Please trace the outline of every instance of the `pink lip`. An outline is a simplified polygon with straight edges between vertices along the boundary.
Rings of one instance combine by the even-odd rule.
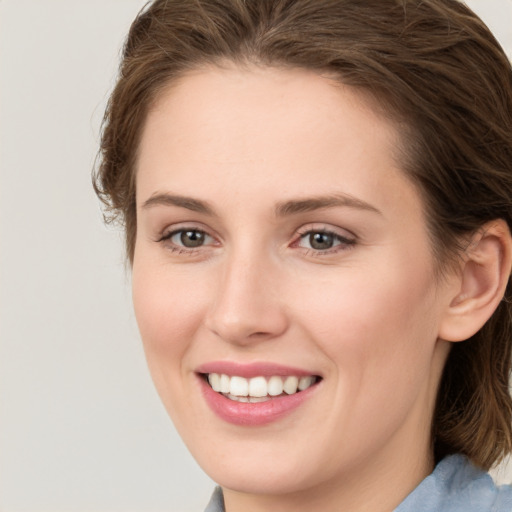
[[[319,383],[315,384],[307,389],[291,395],[283,395],[264,402],[250,403],[233,401],[214,391],[203,376],[198,375],[198,379],[202,393],[207,403],[214,413],[223,420],[232,424],[244,426],[260,426],[276,421],[300,407],[305,402],[314,394],[318,387]],[[283,376],[292,375],[300,377],[312,375],[312,373],[303,370],[270,363],[254,363],[246,365],[229,362],[213,362],[200,366],[197,370],[197,374],[217,373],[248,378],[259,376],[271,376],[276,375]]]
[[[281,376],[289,376],[291,375],[299,377],[313,375],[317,375],[309,371],[305,370],[273,363],[268,363],[256,362],[247,364],[243,364],[227,361],[216,361],[200,365],[195,372],[205,374],[211,373],[226,374],[230,376],[238,376],[246,378],[250,378],[260,376],[268,377],[276,375]]]

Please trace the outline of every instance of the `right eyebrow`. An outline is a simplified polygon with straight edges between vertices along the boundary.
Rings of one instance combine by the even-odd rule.
[[[176,206],[207,215],[214,215],[213,208],[206,202],[185,196],[177,195],[166,193],[159,193],[153,195],[142,204],[142,209],[148,209],[157,206]]]

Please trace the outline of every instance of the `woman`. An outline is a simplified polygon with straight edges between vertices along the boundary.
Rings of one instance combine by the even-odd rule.
[[[496,487],[484,472],[512,450],[512,406],[508,389],[511,349],[511,323],[508,282],[512,263],[512,71],[504,53],[482,22],[464,5],[454,0],[156,0],[140,13],[128,35],[119,79],[107,108],[96,188],[112,215],[124,222],[128,257],[132,265],[134,306],[152,377],[163,402],[190,451],[219,486],[207,511],[311,510],[390,511],[512,511],[512,489]]]

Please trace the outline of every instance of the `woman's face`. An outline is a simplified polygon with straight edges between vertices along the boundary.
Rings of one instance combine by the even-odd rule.
[[[280,494],[317,489],[323,486],[372,479],[393,480],[396,471],[427,472],[430,464],[430,424],[438,381],[448,348],[437,336],[450,296],[449,284],[435,281],[432,254],[419,194],[402,173],[396,160],[398,137],[390,123],[374,113],[358,93],[309,71],[259,68],[240,70],[233,67],[192,72],[166,90],[149,114],[141,142],[137,170],[137,236],[133,267],[133,291],[135,310],[152,376],[163,402],[193,455],[212,478],[228,489],[257,494]]]

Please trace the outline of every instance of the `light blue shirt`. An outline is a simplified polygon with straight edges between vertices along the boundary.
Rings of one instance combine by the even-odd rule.
[[[396,508],[394,512],[512,512],[512,487],[508,485],[497,487],[489,475],[471,464],[466,457],[459,455],[452,455],[442,460],[436,467],[433,473],[423,480],[417,488]],[[225,512],[222,491],[217,487],[205,512]]]

